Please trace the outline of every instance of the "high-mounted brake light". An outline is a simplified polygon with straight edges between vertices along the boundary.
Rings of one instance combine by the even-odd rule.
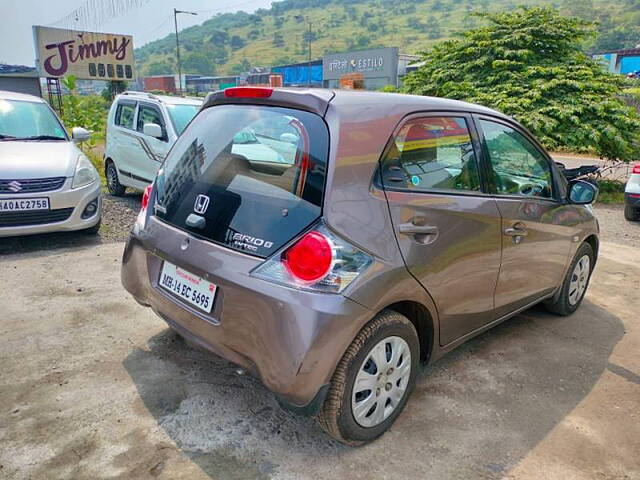
[[[640,174],[640,164],[636,164],[633,168],[632,173],[635,174]]]
[[[268,98],[273,94],[273,89],[269,88],[255,87],[232,87],[224,90],[224,96],[227,98]]]
[[[333,259],[333,253],[332,246],[328,238],[321,233],[316,231],[311,231],[303,236],[299,241],[283,253],[282,260],[287,271],[295,278],[304,282],[315,282],[326,276],[330,269]]]
[[[373,263],[373,258],[368,254],[343,239],[328,229],[324,223],[320,220],[312,230],[304,234],[290,246],[275,253],[252,271],[250,275],[272,282],[298,289],[324,293],[340,293],[354,280]]]

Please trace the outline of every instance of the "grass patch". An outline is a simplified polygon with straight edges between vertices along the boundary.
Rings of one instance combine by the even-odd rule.
[[[622,182],[614,180],[601,180],[598,182],[599,192],[596,203],[607,204],[620,204],[624,203],[624,194],[625,184]]]

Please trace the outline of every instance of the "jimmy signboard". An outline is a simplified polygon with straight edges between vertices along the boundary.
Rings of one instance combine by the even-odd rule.
[[[135,78],[132,36],[79,31],[38,26],[33,26],[37,58],[37,65],[43,77],[63,77],[69,75],[73,75],[80,79],[105,80],[130,80]]]

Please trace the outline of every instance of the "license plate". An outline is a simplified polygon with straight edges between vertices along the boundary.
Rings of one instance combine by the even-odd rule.
[[[212,309],[217,287],[213,284],[196,275],[178,267],[168,262],[164,262],[161,272],[159,283],[161,287],[182,299],[204,311],[210,313]]]
[[[0,212],[15,212],[22,211],[45,210],[49,210],[49,198],[45,197],[40,198],[0,199]]]

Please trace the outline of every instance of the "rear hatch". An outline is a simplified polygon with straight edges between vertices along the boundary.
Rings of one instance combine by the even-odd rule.
[[[262,258],[268,257],[302,232],[321,216],[329,143],[328,129],[320,116],[311,112],[277,106],[224,104],[204,109],[189,126],[173,147],[156,179],[154,214],[161,220],[199,238],[236,251]]]

